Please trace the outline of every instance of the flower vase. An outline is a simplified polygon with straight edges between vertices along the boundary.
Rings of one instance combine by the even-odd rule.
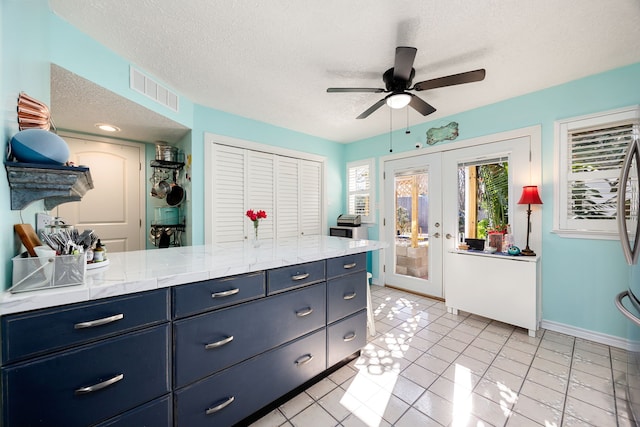
[[[256,248],[260,246],[260,244],[258,236],[258,226],[254,227],[254,238],[252,244],[253,242],[253,247],[257,247]]]

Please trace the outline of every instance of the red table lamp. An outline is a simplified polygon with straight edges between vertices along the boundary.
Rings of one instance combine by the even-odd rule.
[[[518,204],[528,204],[527,213],[527,231],[526,248],[521,251],[521,254],[525,256],[536,256],[535,252],[529,248],[529,239],[531,224],[530,225],[531,208],[531,204],[543,204],[543,203],[539,196],[537,186],[524,186],[522,194]]]

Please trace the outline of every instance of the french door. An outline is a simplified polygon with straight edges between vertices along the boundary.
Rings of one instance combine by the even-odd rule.
[[[442,273],[442,244],[443,239],[441,213],[442,186],[441,179],[441,153],[436,153],[402,159],[386,161],[384,165],[385,222],[384,230],[385,240],[391,244],[385,252],[385,280],[386,284],[416,293],[443,298]]]

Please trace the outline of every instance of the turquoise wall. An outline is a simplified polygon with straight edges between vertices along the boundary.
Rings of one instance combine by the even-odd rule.
[[[392,133],[394,153],[415,150],[415,142],[425,143],[427,129],[445,125],[452,121],[458,122],[460,135],[457,140],[439,143],[454,145],[464,140],[535,125],[542,126],[542,186],[541,193],[544,197],[542,242],[542,269],[543,319],[614,336],[624,336],[627,324],[615,307],[613,301],[614,295],[628,286],[627,268],[619,241],[563,238],[553,233],[554,121],[561,119],[640,104],[640,63],[567,83],[562,85],[411,127],[411,134],[406,135],[403,128]],[[345,162],[374,156],[378,158],[389,154],[389,134],[350,143],[345,147]],[[395,123],[404,123],[401,119],[393,117]],[[377,237],[377,227],[373,231]]]
[[[191,238],[193,244],[204,243],[204,133],[209,132],[324,156],[327,160],[327,222],[330,226],[344,209],[344,166],[347,161],[389,155],[389,134],[344,145],[197,105],[181,95],[179,113],[170,112],[144,96],[129,89],[129,60],[118,56],[51,13],[45,0],[2,0],[0,6],[2,60],[0,76],[2,135],[5,142],[17,131],[15,105],[18,93],[22,91],[49,103],[49,63],[54,63],[192,129],[192,133],[182,144],[190,147],[193,160],[191,171]],[[613,305],[613,295],[627,286],[627,268],[623,261],[619,242],[561,238],[552,233],[553,199],[553,120],[640,103],[640,64],[635,64],[527,95],[411,127],[411,135],[404,134],[405,115],[397,115],[393,120],[401,129],[393,133],[394,153],[415,150],[414,142],[424,142],[426,129],[457,121],[460,125],[460,137],[453,144],[463,140],[534,125],[542,126],[543,193],[544,197],[542,267],[544,319],[615,336],[624,336],[626,324]],[[10,210],[8,185],[5,174],[0,174],[0,227],[3,236],[14,237],[0,239],[0,273],[6,288],[10,282],[11,258],[21,250],[12,229],[14,223],[35,221],[35,213],[44,209],[39,201],[20,212]],[[371,228],[371,237],[377,237],[377,228]],[[16,42],[16,34],[20,34],[20,43]]]

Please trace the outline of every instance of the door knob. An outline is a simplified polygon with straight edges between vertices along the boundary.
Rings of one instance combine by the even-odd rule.
[[[445,239],[451,239],[453,236],[449,233],[447,233],[445,237],[447,238]]]
[[[440,223],[438,222],[437,222],[433,225],[437,228],[440,227]]]
[[[438,232],[437,231],[434,235],[434,238],[438,238],[440,237],[440,233]]]

